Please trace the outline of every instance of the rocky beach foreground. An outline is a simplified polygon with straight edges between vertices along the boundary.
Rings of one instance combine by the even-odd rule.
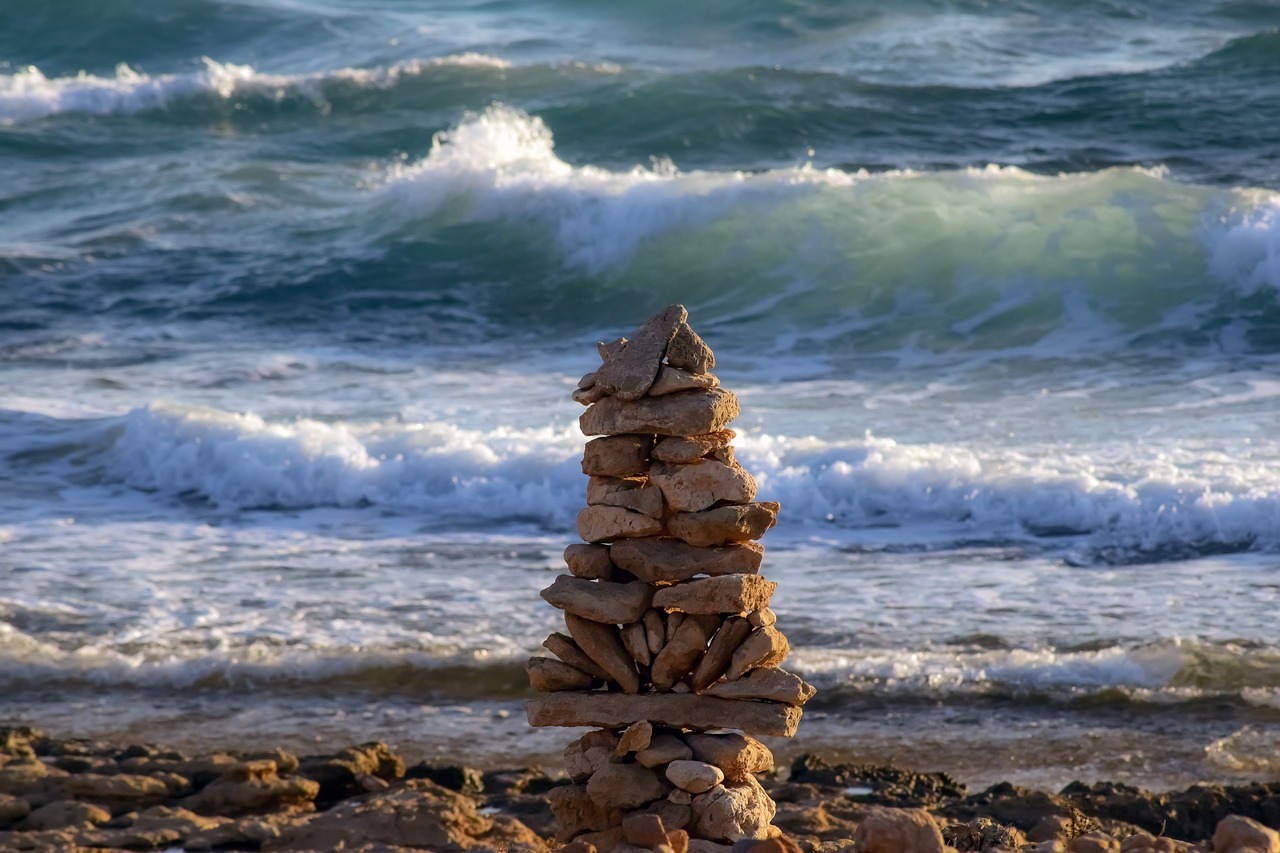
[[[555,826],[548,795],[572,782],[566,775],[531,767],[507,769],[407,762],[387,743],[368,743],[321,755],[298,755],[286,750],[186,754],[150,744],[120,744],[48,736],[32,728],[0,728],[0,851],[56,850],[433,851],[552,851]],[[866,765],[829,764],[814,755],[759,776],[761,786],[778,805],[773,823],[786,834],[782,838],[740,844],[826,853],[945,853],[949,850],[1090,853],[1145,851],[1280,852],[1280,782],[1228,786],[1199,784],[1178,792],[1153,793],[1125,785],[1074,782],[1055,794],[999,784],[975,793],[945,774]],[[647,849],[682,853],[708,843],[677,833]]]

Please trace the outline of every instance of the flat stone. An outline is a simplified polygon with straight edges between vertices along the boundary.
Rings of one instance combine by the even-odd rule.
[[[773,755],[768,748],[753,737],[735,733],[715,734],[687,733],[681,738],[692,752],[692,757],[718,767],[730,782],[741,781],[752,774],[767,772],[774,767]]]
[[[636,753],[636,760],[647,767],[657,767],[678,760],[686,760],[693,757],[693,753],[690,747],[684,743],[682,739],[671,735],[653,735],[648,747]]]
[[[655,658],[652,667],[651,680],[654,686],[660,690],[668,690],[678,681],[688,674],[697,660],[707,648],[710,632],[700,620],[687,618],[682,624],[675,635]]]
[[[652,660],[648,647],[647,636],[643,622],[636,621],[622,626],[620,636],[624,646],[635,662],[641,666],[648,666]]]
[[[756,575],[735,574],[685,581],[659,590],[654,594],[652,602],[654,607],[673,608],[692,614],[723,614],[741,613],[767,607],[777,584]]]
[[[789,652],[789,644],[785,636],[773,626],[764,626],[759,628],[755,628],[734,654],[725,676],[727,680],[732,681],[740,678],[749,671],[758,667],[766,667],[775,666],[783,661]]]
[[[637,763],[618,763],[604,765],[587,781],[587,792],[600,807],[606,809],[632,809],[665,797],[669,788],[655,771]]]
[[[19,832],[35,832],[47,830],[69,828],[88,828],[106,823],[111,820],[111,813],[97,805],[69,800],[58,800],[46,804],[30,812],[16,828]]]
[[[687,312],[682,305],[673,305],[664,309],[640,326],[633,337],[621,347],[612,350],[595,374],[595,385],[620,400],[635,400],[647,393],[655,378],[670,341],[687,318]]]
[[[614,397],[608,397],[590,406],[579,418],[580,429],[587,435],[651,434],[672,436],[699,435],[724,429],[739,413],[739,405],[735,395],[722,387],[698,391],[685,391],[658,397],[645,397],[630,403]]]
[[[603,542],[626,538],[657,536],[663,534],[664,526],[663,521],[619,507],[609,506],[588,506],[577,515],[577,529],[580,537],[589,542]]]
[[[747,839],[765,839],[776,810],[774,803],[754,777],[748,777],[740,782],[718,785],[695,797],[691,804],[692,813],[691,834],[705,839],[736,841]],[[915,848],[903,847],[897,853],[904,853],[908,850],[915,852]]]
[[[732,728],[755,735],[789,737],[794,735],[801,716],[800,708],[780,704],[743,700],[729,700],[704,695],[675,693],[634,695],[594,692],[559,692],[534,698],[526,703],[528,722],[534,726],[588,726],[606,728],[623,728],[641,720],[647,720],[656,725],[697,730]]]
[[[622,756],[628,753],[634,753],[642,751],[648,748],[653,736],[653,725],[647,721],[640,721],[629,726],[621,735],[616,748],[616,754]]]
[[[702,793],[723,782],[725,778],[724,774],[720,769],[709,763],[693,760],[678,760],[670,763],[664,771],[668,780],[677,787],[692,794]]]
[[[616,583],[608,581],[592,581],[560,574],[550,586],[541,591],[541,597],[553,606],[573,614],[596,622],[616,624],[625,624],[639,621],[650,607],[654,590],[650,584],[637,581],[626,583]]]
[[[615,574],[615,568],[610,558],[609,545],[579,544],[570,544],[564,551],[564,559],[571,573],[576,577],[592,580],[612,579]]]
[[[671,366],[697,374],[704,374],[715,367],[715,357],[711,349],[685,321],[679,325],[666,348],[666,360]]]
[[[583,651],[571,637],[557,632],[549,635],[542,645],[558,658],[570,666],[595,678],[609,680],[609,675]]]
[[[817,692],[815,688],[796,675],[773,666],[766,666],[751,670],[745,677],[716,684],[705,690],[706,695],[710,695],[737,699],[757,699],[780,702],[793,705],[803,705]]]
[[[758,539],[775,524],[778,505],[772,502],[758,502],[748,504],[719,507],[698,512],[678,513],[667,521],[669,535],[677,537],[692,545],[702,547]]]
[[[591,477],[588,483],[587,494],[587,504],[595,505],[618,506],[660,520],[664,515],[665,502],[662,490],[645,478],[627,478]]]
[[[712,639],[707,650],[699,661],[690,679],[690,685],[696,691],[703,691],[718,680],[728,668],[733,654],[751,632],[752,628],[748,620],[739,616],[731,616],[725,621]]]
[[[720,383],[717,377],[709,373],[705,373],[698,375],[667,365],[663,365],[659,369],[655,378],[647,393],[653,398],[680,391],[718,387]]]
[[[554,658],[542,657],[532,657],[527,660],[526,669],[531,686],[535,691],[547,693],[568,690],[578,690],[590,688],[593,682],[592,676]]]
[[[619,685],[625,693],[633,694],[638,692],[640,685],[635,663],[622,644],[618,629],[615,625],[604,624],[581,618],[571,613],[565,613],[565,621],[572,639],[596,664],[608,674],[610,680]]]
[[[715,460],[699,460],[685,464],[654,462],[650,469],[650,481],[659,488],[671,509],[680,512],[696,512],[707,508],[718,502],[748,503],[756,496],[757,484],[749,473],[736,464],[731,466]]]
[[[689,436],[674,436],[662,438],[655,444],[651,454],[652,460],[676,463],[685,463],[694,461],[727,447],[737,435],[733,429],[724,429],[707,435]]]
[[[652,435],[612,434],[586,442],[581,466],[583,473],[588,476],[629,477],[646,474],[654,439]]]
[[[610,546],[609,557],[611,562],[644,582],[679,581],[688,580],[698,575],[756,574],[763,560],[764,546],[754,542],[735,543],[717,547],[697,547],[675,538],[639,538],[620,541]]]
[[[564,760],[567,772],[574,781],[584,781],[606,764],[613,762],[616,758],[616,749],[620,738],[605,730],[595,730],[566,745],[564,752]]]

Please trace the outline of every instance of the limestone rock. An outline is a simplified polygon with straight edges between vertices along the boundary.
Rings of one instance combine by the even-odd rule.
[[[639,676],[634,663],[621,641],[618,629],[615,625],[604,624],[579,617],[571,613],[565,613],[566,625],[573,640],[603,671],[628,694],[637,693],[640,687]]]
[[[629,816],[622,821],[622,827],[627,840],[631,844],[641,848],[651,848],[668,843],[667,833],[662,821],[656,814],[634,814]]]
[[[47,804],[31,812],[16,828],[20,831],[28,832],[67,828],[81,828],[94,826],[106,823],[112,818],[110,812],[97,805],[69,800],[59,800]]]
[[[253,761],[230,766],[222,777],[182,802],[183,806],[198,814],[226,816],[230,817],[274,811],[309,810],[320,791],[320,786],[316,781],[300,777],[278,778],[274,761]]]
[[[718,502],[747,503],[755,497],[757,486],[753,477],[738,465],[731,466],[715,460],[698,460],[687,464],[655,462],[650,469],[650,481],[660,489],[671,509],[680,512],[696,512],[707,508]]]
[[[70,775],[62,783],[62,792],[70,798],[94,802],[114,812],[140,809],[164,803],[169,797],[168,787],[158,779],[134,774],[119,774],[108,776],[86,773]],[[269,766],[274,775],[274,763]]]
[[[665,770],[668,780],[677,787],[693,794],[700,794],[723,782],[725,778],[723,771],[709,763],[693,760],[679,760],[670,763]]]
[[[754,629],[734,654],[725,677],[731,682],[740,678],[753,668],[774,666],[784,660],[789,652],[789,644],[785,636],[772,625]]]
[[[771,609],[765,608],[748,614],[748,620],[753,627],[760,627],[774,625],[776,622],[776,616]]]
[[[706,649],[710,634],[704,623],[696,619],[686,619],[670,642],[663,648],[653,663],[651,678],[654,686],[661,690],[669,689],[689,672]]]
[[[589,542],[604,542],[622,538],[656,536],[661,535],[663,531],[663,521],[615,506],[588,506],[577,515],[577,530],[581,538]]]
[[[605,437],[591,440],[586,443],[581,467],[584,474],[588,476],[629,477],[644,474],[648,468],[653,439],[652,435],[612,434]]]
[[[616,825],[621,817],[621,811],[601,807],[589,794],[585,783],[553,788],[547,793],[548,802],[560,828],[555,838],[560,841],[565,841],[587,831],[600,831]]]
[[[672,735],[654,735],[647,748],[636,753],[636,761],[648,767],[656,767],[667,764],[673,761],[689,759],[693,757],[693,752],[683,740]]]
[[[610,559],[610,551],[608,545],[582,544],[570,544],[564,551],[564,559],[571,573],[576,577],[590,580],[611,579],[615,573],[614,566]]]
[[[1260,853],[1280,853],[1280,834],[1255,820],[1238,815],[1228,815],[1217,824],[1213,837],[1213,853],[1237,853],[1235,851],[1256,850]]]
[[[616,357],[623,352],[629,341],[626,337],[621,337],[610,342],[597,342],[597,349],[602,362],[608,361]],[[593,372],[592,377],[593,385],[595,382],[595,372]]]
[[[659,397],[645,397],[629,403],[610,396],[589,407],[578,419],[583,434],[613,436],[624,434],[643,434],[673,436],[699,435],[719,431],[738,416],[740,410],[736,395],[722,388],[679,392]]]
[[[719,379],[708,372],[698,375],[664,364],[659,370],[647,393],[653,398],[680,391],[712,388],[719,386]]]
[[[616,624],[638,622],[652,603],[653,586],[638,581],[624,584],[605,581],[591,581],[560,574],[552,584],[541,592],[542,598],[552,605],[569,613],[597,622]]]
[[[696,512],[678,513],[668,520],[669,535],[677,537],[692,545],[703,547],[758,539],[775,524],[778,504],[770,502],[758,502],[746,504],[719,507]]]
[[[748,777],[741,782],[719,785],[695,797],[691,805],[692,813],[691,834],[705,839],[736,841],[744,839],[762,839],[768,837],[768,829],[776,811],[774,803],[753,777]],[[916,849],[911,847],[902,847],[898,852]]]
[[[647,634],[643,622],[638,621],[622,626],[620,634],[624,647],[639,666],[648,666],[651,662],[652,658],[648,648]]]
[[[1121,846],[1119,840],[1101,831],[1092,831],[1070,838],[1067,842],[1066,848],[1068,853],[1121,853]],[[1247,853],[1255,853],[1250,848]]]
[[[637,763],[611,763],[604,766],[591,777],[586,786],[589,795],[602,809],[626,809],[635,808],[666,796],[668,787],[655,771]]]
[[[31,811],[30,804],[24,799],[5,793],[0,793],[0,830],[26,817]]]
[[[855,843],[859,853],[902,853],[909,850],[919,853],[945,853],[944,842],[938,827],[928,813],[920,809],[904,809],[874,808],[869,811],[858,825],[855,834]]]
[[[620,348],[613,350],[595,374],[595,385],[620,400],[634,400],[643,396],[653,383],[669,343],[687,319],[687,312],[682,305],[672,305],[655,315],[640,326],[635,335]]]
[[[648,583],[687,580],[699,575],[756,574],[762,562],[764,547],[758,543],[752,542],[735,543],[718,547],[696,547],[676,538],[642,538],[618,541],[608,548],[610,560],[623,570]]]
[[[528,722],[534,726],[589,726],[605,728],[623,728],[642,719],[663,726],[700,730],[731,728],[755,735],[789,737],[794,734],[801,715],[800,708],[773,703],[724,699],[702,695],[673,693],[638,695],[627,695],[593,692],[559,692],[534,698],[526,703]]]
[[[607,730],[597,730],[588,733],[565,747],[564,756],[567,772],[574,781],[582,781],[588,778],[607,763],[611,763],[616,757],[620,739]]]
[[[663,492],[650,481],[643,478],[620,478],[592,477],[589,481],[587,491],[587,501],[589,505],[617,506],[643,514],[652,518],[659,519],[664,516],[665,504]]]
[[[653,736],[653,725],[647,721],[640,721],[628,727],[619,738],[615,753],[620,756],[630,753],[640,752],[648,748]]]
[[[666,359],[671,366],[697,374],[706,373],[715,366],[715,358],[711,349],[685,321],[678,326],[666,349]]]
[[[733,733],[717,734],[688,733],[682,737],[696,759],[717,766],[730,782],[739,782],[754,774],[766,772],[774,767],[773,755],[766,746],[750,736]]]
[[[761,699],[795,705],[804,705],[817,691],[797,675],[775,667],[770,666],[753,669],[744,678],[715,684],[704,692],[709,695],[738,699]]]
[[[652,603],[654,607],[675,608],[690,614],[713,614],[740,613],[767,607],[777,584],[766,580],[757,575],[739,575],[735,574],[691,580],[658,590],[654,595]]]
[[[736,431],[727,428],[709,434],[690,436],[674,436],[661,438],[652,449],[651,456],[653,460],[674,463],[689,463],[727,447],[736,436]]]
[[[539,692],[553,692],[565,690],[578,690],[590,688],[593,682],[592,676],[554,658],[542,657],[530,657],[527,662],[526,669],[532,689]]]
[[[605,398],[607,394],[604,389],[598,386],[594,386],[587,389],[575,389],[571,394],[571,398],[582,405],[589,406]]]
[[[739,616],[730,616],[721,626],[712,639],[706,652],[699,661],[690,679],[690,684],[695,691],[703,691],[719,679],[727,669],[734,653],[751,632],[751,624],[747,619]]]
[[[552,634],[543,642],[543,646],[553,653],[558,658],[575,669],[602,680],[608,680],[608,674],[583,651],[571,637],[557,632]]]
[[[704,839],[691,837],[688,844],[687,853],[730,853],[734,849],[734,845],[722,844]]]

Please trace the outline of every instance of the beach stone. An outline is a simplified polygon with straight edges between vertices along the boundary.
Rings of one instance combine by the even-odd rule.
[[[688,844],[687,853],[731,853],[734,845],[722,844],[705,839],[691,837]]]
[[[639,621],[650,607],[654,591],[651,585],[637,581],[623,584],[606,581],[591,581],[560,574],[550,586],[541,591],[541,597],[555,607],[583,618],[602,623],[621,624]]]
[[[620,631],[620,636],[624,646],[635,662],[641,666],[648,666],[652,659],[648,647],[647,634],[643,622],[638,621],[623,626]]]
[[[532,689],[539,692],[554,692],[564,690],[579,690],[591,687],[593,682],[592,676],[556,659],[544,657],[530,657],[527,662],[526,669]]]
[[[672,639],[688,614],[680,611],[671,611],[666,614],[666,635],[668,643]]]
[[[757,627],[770,626],[776,624],[776,616],[770,608],[765,608],[748,614],[747,619],[753,627]]]
[[[666,629],[662,611],[652,608],[645,613],[643,620],[645,626],[647,645],[652,656],[658,654],[666,644]]]
[[[697,619],[685,619],[674,637],[668,642],[653,662],[651,677],[654,687],[660,690],[667,690],[689,673],[698,659],[706,649],[710,635],[710,631],[703,622]]]
[[[608,361],[616,357],[625,350],[625,348],[629,341],[626,337],[620,337],[610,342],[597,342],[597,349],[602,362]],[[595,381],[593,371],[593,385]]]
[[[921,809],[906,809],[872,808],[865,815],[855,831],[855,845],[859,853],[902,853],[909,850],[915,853],[945,853],[946,849],[939,828],[927,812]]]
[[[620,568],[647,583],[688,580],[700,575],[757,574],[762,563],[764,547],[756,542],[735,543],[716,547],[697,547],[675,538],[639,538],[619,541],[609,547],[609,559]]]
[[[682,322],[675,331],[666,348],[666,360],[671,366],[697,374],[704,374],[715,367],[715,358],[711,349],[686,322]]]
[[[585,783],[555,787],[546,793],[548,802],[559,828],[555,838],[559,841],[568,840],[584,832],[604,830],[618,823],[622,816],[620,811],[601,807],[589,794]]]
[[[1066,846],[1068,853],[1120,853],[1120,841],[1102,831],[1091,831],[1068,839]]]
[[[25,799],[8,794],[0,794],[0,830],[25,818],[31,811],[31,806]]]
[[[613,348],[595,373],[595,385],[614,397],[623,400],[634,400],[643,396],[653,383],[669,343],[687,319],[687,312],[682,305],[672,305],[657,313],[638,328],[634,336],[621,347]]]
[[[631,537],[657,536],[663,533],[663,522],[640,513],[613,506],[588,506],[577,515],[577,530],[581,538],[589,542],[602,542]]]
[[[719,379],[709,373],[705,373],[698,375],[667,365],[663,365],[659,369],[655,378],[647,393],[653,398],[680,391],[712,388],[719,386]]]
[[[1240,815],[1230,815],[1220,820],[1216,827],[1212,839],[1214,853],[1236,853],[1237,851],[1256,850],[1260,853],[1280,853],[1280,834],[1257,821]]]
[[[588,483],[587,499],[588,505],[618,506],[657,519],[663,518],[665,512],[664,493],[648,479],[640,478],[591,477]]]
[[[622,826],[625,837],[629,843],[638,847],[647,849],[668,843],[667,832],[660,817],[654,814],[639,813],[630,815],[622,820]]]
[[[699,460],[686,464],[654,462],[650,470],[650,481],[660,489],[669,507],[677,512],[696,512],[707,508],[718,502],[747,503],[755,497],[757,486],[753,477],[738,465],[730,466],[715,460]]]
[[[674,436],[660,438],[654,446],[651,455],[652,460],[673,463],[689,463],[707,456],[728,446],[736,436],[736,431],[727,428],[712,433],[694,436]]]
[[[111,813],[98,805],[70,800],[59,800],[47,804],[31,812],[17,826],[17,830],[25,832],[69,828],[82,828],[95,826],[106,823],[111,820]]]
[[[693,758],[718,767],[730,782],[739,782],[754,774],[767,772],[774,767],[774,758],[769,748],[751,736],[733,733],[719,734],[688,733],[681,737],[692,753]]]
[[[617,626],[592,621],[566,612],[565,617],[566,625],[573,640],[598,666],[608,674],[610,680],[618,684],[628,694],[637,693],[640,685],[638,673],[634,662],[622,643]]]
[[[686,760],[693,757],[693,753],[689,746],[680,738],[670,735],[653,735],[647,748],[636,753],[636,761],[647,767],[656,767],[678,760]]]
[[[750,622],[745,618],[738,616],[730,616],[720,627],[712,639],[707,650],[699,661],[691,676],[690,683],[694,690],[701,692],[718,680],[728,668],[734,653],[751,632],[752,628]]]
[[[87,773],[71,775],[62,781],[61,790],[66,797],[97,803],[115,813],[140,809],[164,803],[169,797],[169,788],[161,781],[148,776],[133,774],[119,774],[108,776]]]
[[[644,475],[648,471],[650,455],[654,440],[652,435],[618,434],[590,440],[586,443],[581,465],[583,474],[588,476],[627,477]]]
[[[596,385],[596,373],[593,371],[582,376],[578,382],[576,387],[581,390],[590,389]]]
[[[637,763],[612,763],[602,766],[586,783],[588,794],[602,809],[634,809],[666,796],[668,787],[655,771]]]
[[[724,773],[718,768],[708,763],[694,760],[678,760],[670,763],[665,771],[668,780],[677,787],[693,794],[700,794],[723,782],[725,778]]]
[[[580,430],[586,435],[616,436],[622,434],[643,434],[673,436],[699,435],[719,431],[741,413],[736,396],[728,390],[718,387],[706,390],[677,392],[660,397],[645,397],[630,403],[615,397],[607,397],[589,407],[579,418]]]
[[[658,590],[653,597],[652,603],[654,607],[675,608],[690,614],[713,614],[740,613],[767,607],[777,584],[756,575],[740,575],[736,574],[691,580]]]
[[[764,626],[753,630],[734,653],[729,667],[725,674],[728,681],[733,682],[754,668],[774,666],[783,661],[789,652],[789,644],[785,636],[773,626]]]
[[[590,726],[604,728],[622,728],[641,720],[668,727],[699,730],[730,728],[754,735],[788,737],[794,734],[801,716],[800,708],[774,703],[725,699],[695,694],[668,693],[637,695],[595,692],[558,692],[537,697],[525,703],[528,720],[532,726]]]
[[[256,761],[233,765],[226,770],[221,778],[181,802],[182,806],[198,814],[232,817],[276,811],[310,810],[320,791],[320,783],[304,777],[278,778],[274,762]]]
[[[692,812],[691,835],[707,839],[735,841],[745,839],[763,839],[768,837],[768,830],[776,811],[776,806],[754,777],[748,777],[741,782],[717,785],[705,792],[694,797],[691,806]],[[902,847],[896,853],[916,849],[911,847]]]
[[[740,505],[723,506],[696,512],[681,512],[670,518],[667,523],[669,535],[677,537],[692,545],[703,547],[758,539],[776,523],[778,504],[771,502],[760,502]]]
[[[590,580],[611,579],[616,573],[610,558],[610,546],[602,545],[574,543],[565,548],[564,559],[572,576]]]
[[[543,642],[543,646],[567,664],[575,669],[602,680],[609,680],[608,674],[583,651],[571,637],[557,632],[552,634]]]
[[[589,406],[608,396],[604,389],[598,386],[593,386],[587,389],[576,389],[572,391],[571,398],[582,405]]]
[[[564,749],[564,759],[568,773],[573,781],[582,781],[589,777],[606,764],[612,762],[618,753],[619,738],[607,730],[595,730],[570,743]]]
[[[622,756],[628,753],[636,753],[648,749],[653,735],[653,725],[647,721],[639,721],[626,728],[620,737],[615,751],[618,756]]]
[[[759,699],[795,705],[803,705],[815,694],[816,689],[795,674],[773,667],[762,667],[751,670],[744,678],[717,683],[704,692],[709,695],[738,699]]]

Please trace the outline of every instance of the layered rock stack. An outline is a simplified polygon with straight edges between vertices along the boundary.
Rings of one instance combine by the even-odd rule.
[[[681,848],[712,853],[740,840],[774,838],[774,804],[754,776],[773,768],[772,752],[752,736],[792,736],[813,687],[778,666],[790,650],[769,606],[776,584],[759,576],[764,549],[756,541],[774,524],[779,504],[755,501],[756,481],[735,461],[730,421],[740,413],[737,399],[710,373],[715,355],[687,323],[687,310],[676,304],[647,321],[632,338],[598,345],[603,364],[581,381],[573,399],[589,407],[579,420],[584,434],[600,436],[587,443],[581,468],[588,477],[587,506],[577,517],[578,532],[586,544],[571,544],[564,553],[567,570],[541,596],[564,613],[566,632],[551,634],[543,644],[553,656],[531,657],[527,668],[533,688],[545,695],[527,704],[530,725],[595,727],[564,750],[572,785],[553,789],[550,803],[560,825],[559,839],[579,849]]]

